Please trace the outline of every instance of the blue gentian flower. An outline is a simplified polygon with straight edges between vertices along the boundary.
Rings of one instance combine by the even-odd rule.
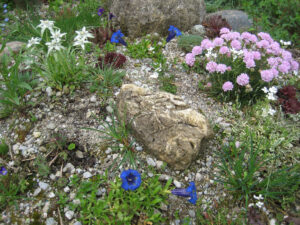
[[[171,25],[170,24],[169,30],[168,28],[169,34],[166,40],[168,42],[172,40],[175,36],[179,36],[182,35],[181,31],[177,28]]]
[[[104,8],[99,8],[98,11],[98,15],[101,16],[104,12]]]
[[[111,38],[111,42],[120,43],[124,45],[125,46],[127,46],[127,43],[121,38],[125,35],[119,30],[117,32],[113,33],[113,34]]]
[[[9,21],[9,18],[5,18],[4,21],[7,22]]]
[[[109,13],[109,20],[110,20],[114,17],[116,17],[111,13]]]
[[[5,4],[4,3],[3,8],[6,8],[7,6],[7,4]]]
[[[7,171],[5,167],[3,165],[0,169],[0,175],[6,175],[7,173]]]
[[[190,197],[189,202],[193,204],[196,204],[197,199],[197,195],[195,183],[194,182],[190,182],[189,188],[188,186],[186,189],[181,188],[179,189],[175,189],[171,191],[172,194],[184,197]]]
[[[129,170],[125,170],[121,173],[122,185],[121,187],[125,190],[136,190],[141,184],[141,176],[138,171],[130,169]]]
[[[7,9],[6,8],[3,12],[4,14],[7,13]]]

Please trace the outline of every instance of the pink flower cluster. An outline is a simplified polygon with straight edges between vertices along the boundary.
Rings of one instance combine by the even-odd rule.
[[[192,52],[186,55],[186,63],[190,66],[194,65],[196,56],[203,54],[205,60],[207,60],[206,69],[209,73],[219,73],[223,74],[228,71],[239,71],[240,75],[237,76],[235,81],[239,86],[244,86],[248,85],[252,76],[259,76],[265,82],[270,82],[280,76],[294,72],[299,70],[299,63],[292,58],[292,54],[284,49],[282,49],[279,43],[273,40],[271,36],[267,33],[261,32],[256,35],[248,32],[239,33],[230,31],[227,27],[220,30],[220,36],[212,40],[206,39],[202,40],[201,45],[193,48]],[[230,81],[226,81],[223,85],[222,88],[225,92],[233,90],[233,84],[234,80]],[[228,65],[228,59],[231,60],[231,67],[224,64],[225,60]],[[243,66],[245,71],[240,71]],[[241,59],[238,61],[235,59]],[[259,66],[261,68],[255,68]],[[241,66],[240,61],[243,65]]]

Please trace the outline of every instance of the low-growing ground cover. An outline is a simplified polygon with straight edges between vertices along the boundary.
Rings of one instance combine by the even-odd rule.
[[[49,7],[38,5],[37,14],[17,8],[11,3],[0,5],[5,11],[5,27],[1,36],[3,47],[6,41],[19,40],[26,42],[21,54],[13,53],[1,57],[0,117],[0,143],[0,221],[4,224],[216,224],[299,224],[299,186],[300,178],[299,155],[300,150],[299,99],[299,55],[289,53],[288,45],[275,41],[268,33],[238,33],[223,29],[219,37],[210,40],[205,37],[187,55],[181,48],[178,39],[181,33],[176,27],[170,27],[168,38],[154,34],[135,40],[130,40],[112,26],[113,17],[105,7],[105,1],[101,5],[93,0],[60,2],[49,0]],[[210,122],[214,131],[214,137],[209,141],[206,151],[197,158],[190,168],[184,171],[174,171],[165,163],[154,158],[134,139],[129,126],[122,122],[115,109],[115,100],[121,84],[132,83],[155,91],[162,90],[181,96],[192,108],[204,114]]]

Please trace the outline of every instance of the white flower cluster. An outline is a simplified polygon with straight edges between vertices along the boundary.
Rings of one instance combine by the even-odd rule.
[[[207,48],[207,53],[205,55],[206,58],[212,59],[216,59],[217,58],[217,54],[215,53],[213,53],[213,48],[209,48],[208,50]]]
[[[291,45],[291,41],[288,41],[286,42],[282,40],[280,40],[280,42],[282,45],[287,46]]]
[[[269,88],[265,87],[261,90],[268,95],[267,96],[267,97],[269,100],[273,100],[273,101],[277,100],[277,98],[276,94],[278,90],[277,87],[273,86],[272,87],[268,89]]]
[[[264,207],[264,202],[262,201],[264,198],[260,193],[259,196],[253,195],[253,197],[256,201],[257,200],[255,204],[254,203],[250,203],[248,206],[248,207],[252,207],[256,206],[257,207],[263,211],[267,214],[271,213],[266,209],[265,205]]]
[[[232,48],[229,49],[232,54],[233,58],[233,62],[234,61],[238,58],[241,58],[244,54],[243,50],[236,50]]]
[[[73,46],[82,46],[80,47],[84,50],[85,48],[85,44],[87,43],[91,43],[86,39],[90,38],[94,38],[94,36],[87,31],[85,27],[83,27],[82,30],[78,31],[76,31],[77,35],[74,39],[74,43]]]
[[[54,21],[44,20],[40,20],[41,23],[36,27],[42,28],[41,29],[41,37],[43,37],[44,32],[48,29],[50,32],[51,36],[51,40],[52,41],[44,43],[48,46],[48,56],[51,51],[56,50],[58,51],[65,48],[61,44],[61,42],[62,38],[67,34],[65,33],[61,33],[59,29],[54,26]],[[77,35],[74,39],[74,43],[73,46],[75,46],[80,45],[84,50],[86,42],[87,43],[91,43],[86,39],[89,38],[93,38],[93,35],[88,32],[84,26],[81,31],[76,31]],[[28,41],[27,48],[29,48],[33,46],[33,45],[37,45],[41,43],[42,38],[34,37],[33,37]]]

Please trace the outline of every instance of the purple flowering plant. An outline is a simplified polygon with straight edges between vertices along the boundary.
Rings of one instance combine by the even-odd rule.
[[[190,54],[189,52],[185,58],[186,63],[193,71],[203,71],[203,69],[208,73],[207,82],[211,83],[210,93],[220,99],[227,101],[238,101],[243,105],[256,103],[255,101],[266,96],[262,89],[265,87],[270,87],[274,85],[280,85],[285,82],[288,78],[292,77],[298,72],[299,66],[298,62],[294,60],[291,53],[283,48],[278,42],[274,41],[268,33],[261,32],[256,35],[248,32],[239,33],[231,31],[227,28],[220,29],[220,36],[214,39],[204,39],[199,46],[195,46]]]

